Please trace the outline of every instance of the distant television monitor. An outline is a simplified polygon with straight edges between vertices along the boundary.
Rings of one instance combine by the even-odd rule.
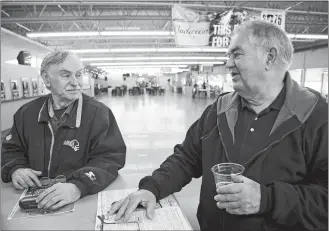
[[[31,60],[32,56],[30,52],[26,51],[20,51],[17,57],[18,63],[21,65],[26,65],[31,66]]]

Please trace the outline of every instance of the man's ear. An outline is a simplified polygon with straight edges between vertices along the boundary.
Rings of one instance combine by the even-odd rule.
[[[274,65],[277,60],[278,56],[278,52],[276,48],[272,47],[267,53],[266,61],[266,65],[265,66],[266,70],[270,70]]]
[[[45,84],[48,89],[50,88],[50,80],[49,76],[46,72],[42,72],[41,75],[42,78]]]

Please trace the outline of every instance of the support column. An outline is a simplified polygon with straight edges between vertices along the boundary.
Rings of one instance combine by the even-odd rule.
[[[301,74],[301,86],[305,87],[305,83],[306,69],[306,55],[304,52],[303,57],[303,68]]]

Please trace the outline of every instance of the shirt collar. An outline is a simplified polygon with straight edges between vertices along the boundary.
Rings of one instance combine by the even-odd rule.
[[[69,105],[69,106],[65,112],[68,116],[67,120],[65,121],[64,125],[71,127],[76,127],[76,128],[80,127],[81,122],[82,110],[83,98],[82,93],[77,100]],[[38,121],[39,122],[48,122],[55,115],[54,112],[52,105],[52,98],[50,93],[46,98],[39,112]]]
[[[50,118],[53,118],[55,115],[53,105],[52,95],[51,97],[51,94],[47,101],[48,107],[48,113]],[[65,114],[69,116],[72,116],[72,112],[76,101],[75,101],[71,103],[66,109],[64,113]],[[59,119],[61,118],[56,118]]]
[[[284,86],[277,97],[271,104],[268,108],[269,109],[273,109],[279,111],[281,108],[285,100],[286,92],[286,87]],[[240,97],[241,101],[241,105],[242,109],[249,108],[247,101],[244,98]]]

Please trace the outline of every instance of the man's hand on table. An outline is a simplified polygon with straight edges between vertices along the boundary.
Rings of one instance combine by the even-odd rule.
[[[48,188],[38,196],[36,201],[38,204],[38,208],[46,209],[55,210],[67,204],[73,203],[79,199],[81,195],[81,191],[80,190],[75,184],[69,183],[57,183],[52,186]]]
[[[217,207],[221,209],[225,209],[228,213],[236,215],[243,215],[254,214],[258,212],[260,208],[261,192],[260,188],[260,184],[246,177],[242,176],[232,176],[232,179],[237,183],[233,183],[226,185],[218,186],[216,190],[218,194],[214,198],[217,203]]]
[[[37,186],[41,187],[41,184],[38,178],[42,173],[41,171],[37,171],[29,168],[18,168],[13,172],[11,176],[13,185],[16,189],[26,189],[30,187],[34,187]]]
[[[156,206],[156,200],[155,195],[151,192],[150,191],[141,189],[141,190],[131,194],[125,198],[117,202],[113,205],[108,213],[108,215],[112,215],[116,213],[117,213],[115,220],[118,221],[122,219],[123,217],[123,221],[127,221],[135,210],[139,204],[146,208],[146,212],[149,219],[153,219],[154,210]]]

